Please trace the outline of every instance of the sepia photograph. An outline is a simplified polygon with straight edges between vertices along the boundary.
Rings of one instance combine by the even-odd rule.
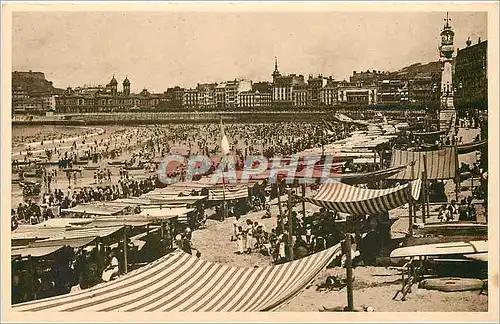
[[[415,321],[425,314],[437,321],[498,320],[498,62],[498,3],[469,3],[285,3],[46,3],[2,4],[2,308],[6,321],[186,321],[222,321],[233,313],[251,312],[231,319],[235,321],[349,321],[346,312],[358,321]]]

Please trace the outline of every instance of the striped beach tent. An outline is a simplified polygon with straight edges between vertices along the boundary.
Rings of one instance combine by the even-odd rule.
[[[225,186],[227,187],[220,186],[209,189],[209,200],[214,201],[228,200],[239,199],[248,197],[248,185],[238,185],[236,186]]]
[[[56,297],[14,305],[13,311],[34,312],[38,311],[55,312],[107,312],[116,311],[135,312],[242,312],[271,311],[288,301],[302,291],[333,259],[341,254],[341,248],[338,244],[333,247],[299,260],[279,265],[260,268],[242,268],[229,266],[218,263],[205,261],[180,251],[169,254],[142,268],[136,270],[112,282],[101,284],[87,290]]]
[[[304,200],[325,208],[353,215],[370,215],[379,214],[393,209],[408,203],[410,199],[417,200],[420,194],[421,184],[421,180],[419,179],[403,185],[392,188],[379,190],[373,189],[365,189],[338,182],[331,182],[322,184],[317,194],[311,198],[302,198]]]
[[[456,175],[456,152],[455,147],[450,147],[439,150],[427,151],[392,150],[391,167],[394,167],[404,165],[410,165],[414,160],[415,162],[413,174],[413,177],[410,166],[398,173],[388,178],[390,179],[407,180],[413,180],[421,177],[421,175],[424,170],[424,155],[426,158],[427,180],[437,180],[454,179]]]

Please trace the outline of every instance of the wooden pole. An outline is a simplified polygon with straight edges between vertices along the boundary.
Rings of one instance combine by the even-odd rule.
[[[149,258],[150,246],[150,229],[149,222],[146,226],[146,230],[147,250],[145,251]]]
[[[124,227],[124,241],[123,245],[124,251],[124,269],[125,275],[128,271],[128,267],[127,250],[127,240],[126,227]]]
[[[456,174],[455,179],[456,184],[455,189],[456,202],[458,203],[460,186],[460,180],[459,167],[458,152],[456,144],[455,147],[455,167],[456,165],[455,170]]]
[[[289,236],[288,234],[289,240],[289,249],[290,261],[294,261],[293,248],[293,227],[292,206],[292,194],[291,189],[287,189],[288,195],[288,201],[287,199],[288,207],[288,226]]]
[[[37,299],[35,285],[36,285],[35,281],[35,277],[34,273],[32,256],[30,254],[27,259],[28,266],[27,269],[28,282],[30,283],[29,288],[28,300],[32,300]]]
[[[379,151],[379,155],[380,159],[379,164],[380,162],[380,170],[384,169],[383,168],[383,163],[382,154],[383,150]],[[383,179],[379,180],[379,188],[382,189],[383,185],[383,180],[381,180]]]
[[[281,233],[284,233],[284,218],[281,201],[281,193],[279,183],[277,183],[276,186],[278,194],[278,205],[280,217],[279,218],[279,224],[281,228]]]
[[[354,310],[353,299],[353,275],[352,266],[351,243],[351,235],[350,233],[346,233],[345,238],[346,267],[347,285],[347,311],[352,311]]]
[[[422,204],[421,202],[422,211],[421,209],[422,214],[421,215],[422,219],[422,223],[425,224],[425,215],[426,203],[425,205],[426,195],[425,177],[425,173],[423,170],[421,176],[422,177],[423,187]]]
[[[306,217],[306,214],[305,203],[304,199],[302,201],[302,205],[303,217]],[[305,182],[303,185],[302,183],[302,198],[303,198],[305,198],[306,188]]]
[[[424,194],[425,192],[424,199],[424,205],[426,217],[429,217],[430,214],[429,209],[429,188],[428,181],[427,162],[427,158],[425,154],[423,155],[424,171],[424,185],[425,189]],[[425,222],[425,217],[424,219],[424,224]]]
[[[411,188],[410,190],[409,209],[409,224],[408,233],[411,238],[413,235],[413,223],[414,219],[413,219],[415,214],[414,211],[414,205],[412,200],[413,198],[411,195]],[[412,163],[411,166],[411,177],[413,181],[414,179],[414,163]]]

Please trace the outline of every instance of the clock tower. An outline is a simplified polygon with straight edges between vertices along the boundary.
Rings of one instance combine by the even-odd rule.
[[[454,92],[452,78],[452,65],[454,49],[453,43],[455,34],[450,24],[451,19],[450,19],[448,13],[446,15],[445,24],[440,34],[441,38],[441,44],[439,48],[440,52],[440,60],[442,63],[442,67],[440,107],[440,130],[444,131],[450,129],[448,130],[454,134],[455,128],[455,115],[456,113],[454,107],[453,98]]]

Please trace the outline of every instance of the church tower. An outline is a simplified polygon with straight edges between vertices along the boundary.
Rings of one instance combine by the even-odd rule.
[[[273,83],[276,83],[276,79],[281,76],[281,75],[278,69],[278,64],[276,56],[275,59],[275,68],[273,73],[272,74],[273,79]]]
[[[111,92],[112,96],[117,96],[118,84],[117,79],[116,81],[114,74],[109,84],[111,89]]]
[[[129,96],[130,94],[130,82],[128,78],[128,76],[126,76],[125,80],[123,82],[123,92],[125,96]]]
[[[441,46],[439,47],[440,53],[440,60],[442,63],[441,90],[440,115],[439,117],[440,121],[440,130],[444,131],[449,130],[454,133],[456,112],[455,113],[453,98],[454,93],[452,77],[452,65],[454,49],[453,43],[455,34],[450,24],[451,18],[450,20],[448,13],[446,15],[445,24],[440,34],[441,38]]]

